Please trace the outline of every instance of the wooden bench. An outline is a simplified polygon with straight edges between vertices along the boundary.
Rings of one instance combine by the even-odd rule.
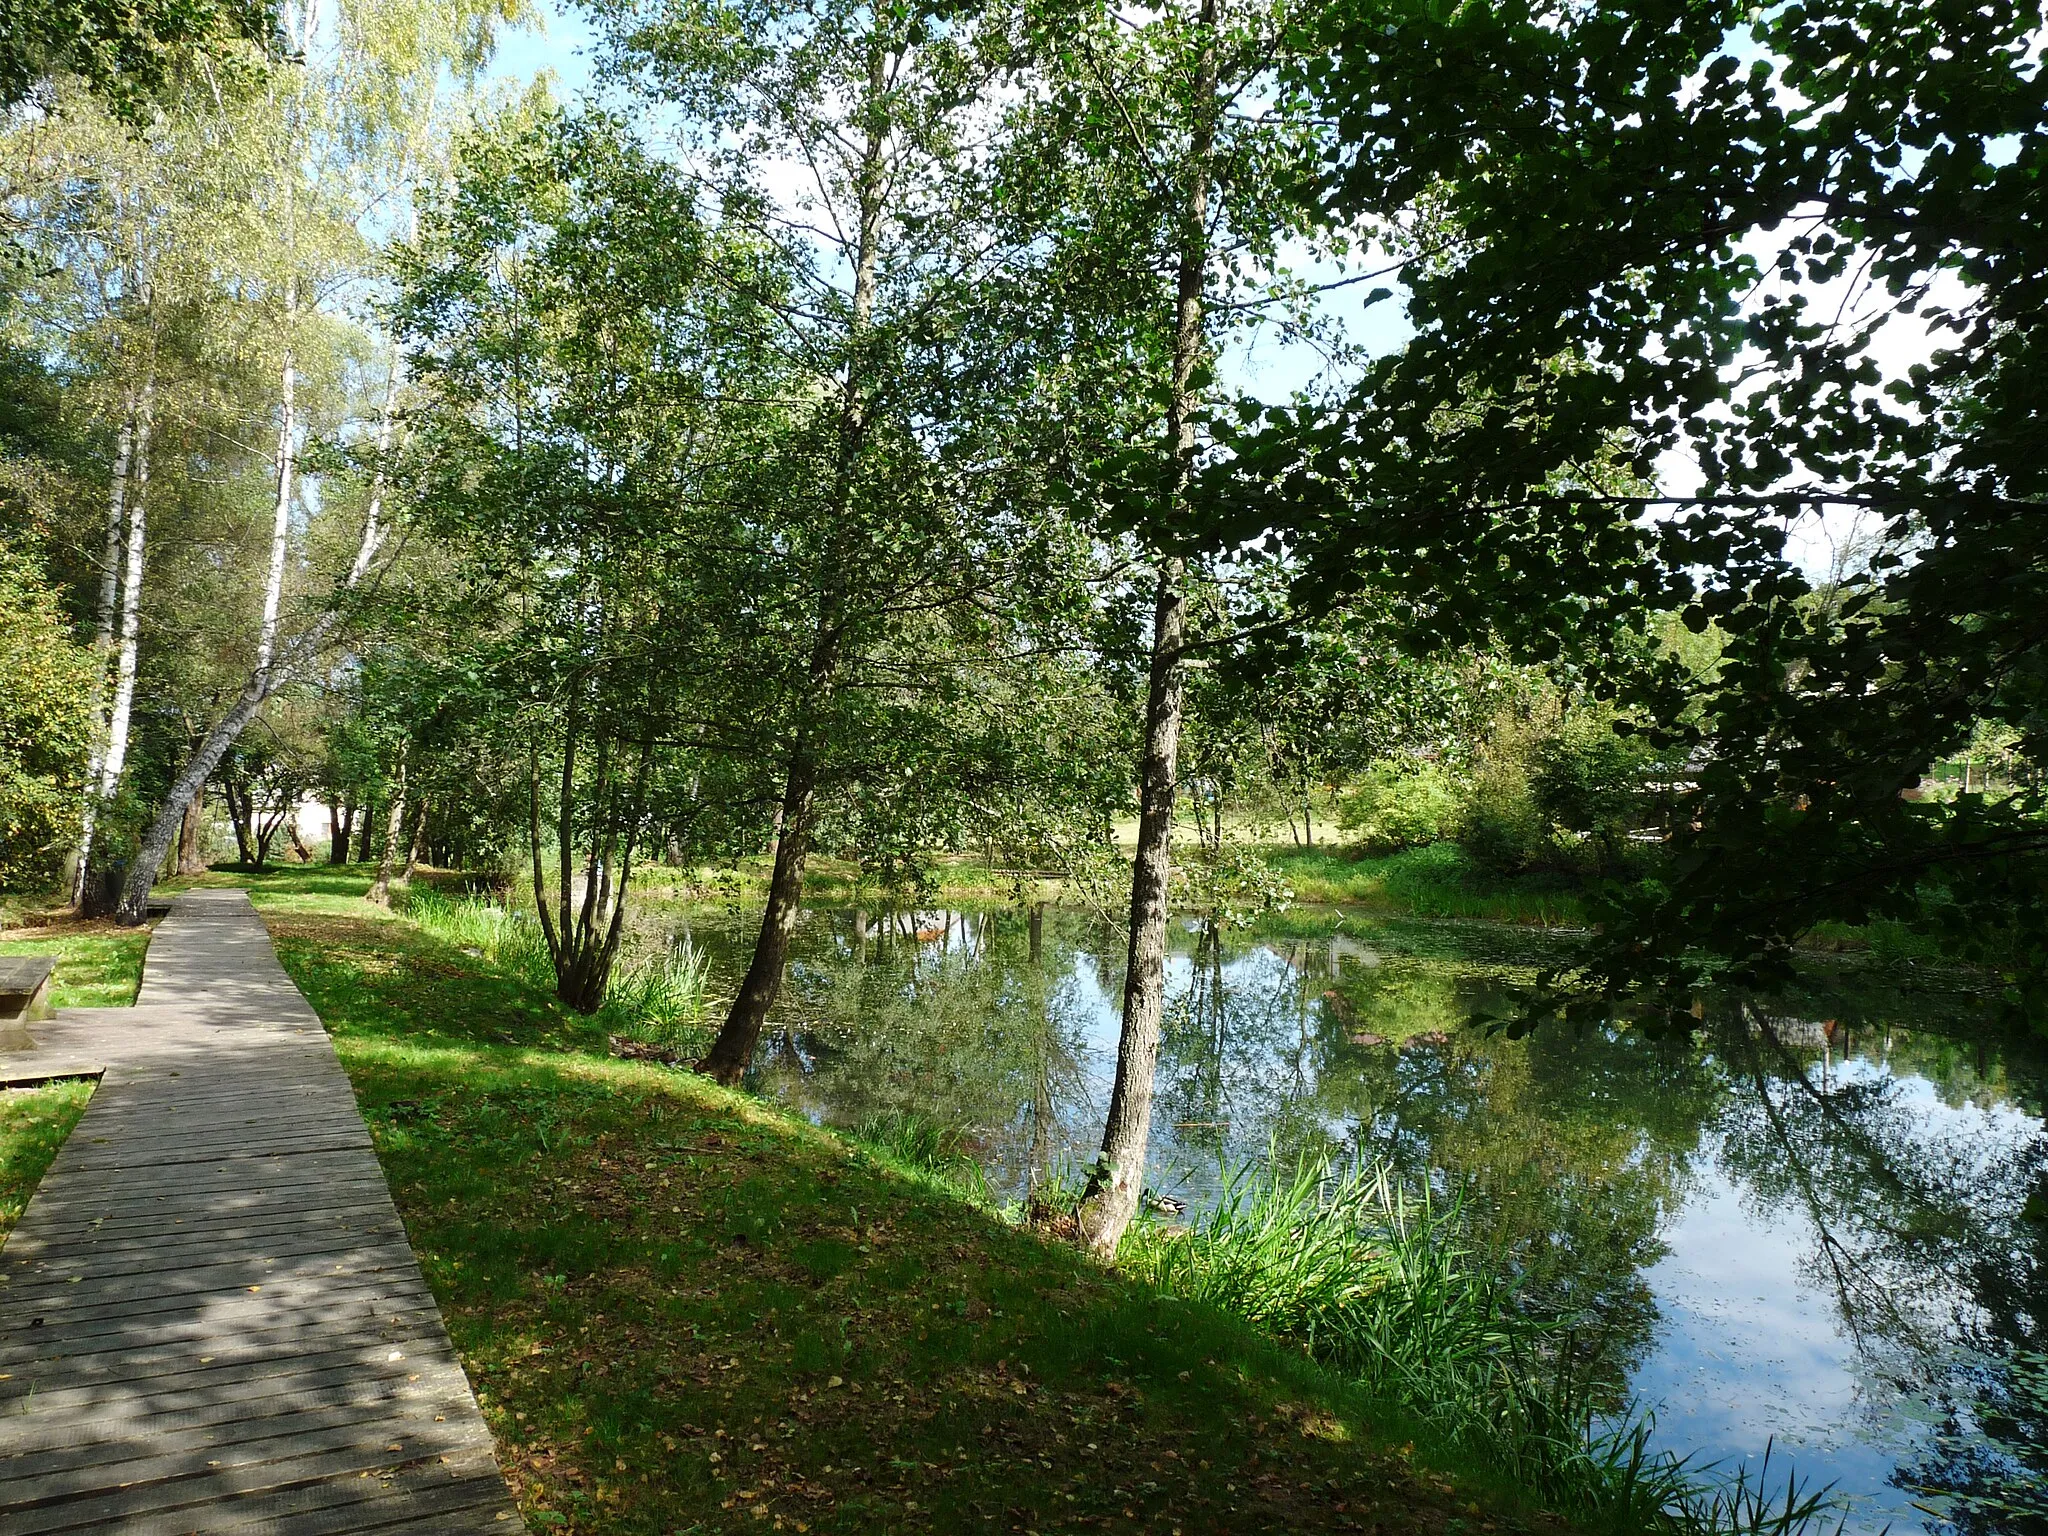
[[[0,956],[0,1049],[32,1049],[25,1027],[27,1021],[49,1017],[52,1012],[49,1001],[51,980],[56,964],[54,956]]]

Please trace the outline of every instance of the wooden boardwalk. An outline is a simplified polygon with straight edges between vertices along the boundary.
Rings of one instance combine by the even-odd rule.
[[[187,892],[154,935],[136,1008],[65,1011],[32,1029],[38,1049],[7,1054],[0,1082],[102,1071],[88,1109],[0,1254],[0,1531],[9,1536],[64,1532],[513,1532],[521,1529],[477,1407],[408,1242],[349,1085],[321,1023],[283,971],[245,893]]]

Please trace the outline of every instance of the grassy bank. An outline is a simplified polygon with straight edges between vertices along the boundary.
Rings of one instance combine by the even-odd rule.
[[[1542,927],[1583,927],[1585,907],[1573,881],[1549,875],[1504,876],[1487,872],[1453,844],[1439,844],[1384,856],[1367,856],[1344,848],[1315,850],[1275,847],[1264,850],[1264,856],[1292,888],[1298,900],[1362,906],[1393,914],[1425,918],[1479,919]]]
[[[1384,913],[1425,918],[1467,918],[1543,927],[1583,927],[1584,906],[1575,882],[1559,875],[1498,876],[1479,867],[1455,845],[1441,844],[1385,856],[1370,856],[1342,846],[1308,849],[1273,843],[1254,850],[1291,888],[1297,901],[1362,906]],[[639,877],[645,888],[692,901],[722,896],[756,902],[764,896],[771,862],[765,856],[741,861],[733,867],[650,868]],[[932,885],[926,901],[974,903],[1015,899],[1019,877],[970,854],[939,855],[931,865]],[[852,862],[814,856],[805,873],[807,898],[824,901],[878,897]],[[1071,894],[1060,878],[1024,876],[1026,892],[1053,902]],[[1191,843],[1175,857],[1191,860],[1197,852]]]
[[[1543,1524],[1505,1488],[1429,1471],[1429,1442],[1331,1372],[1217,1309],[1169,1300],[892,1168],[889,1159],[682,1073],[608,1056],[603,1025],[567,1016],[526,979],[354,899],[363,879],[325,870],[287,872],[253,883],[286,965],[330,1027],[363,1104],[403,1213],[533,1528],[601,1532],[759,1530],[1483,1531]]]

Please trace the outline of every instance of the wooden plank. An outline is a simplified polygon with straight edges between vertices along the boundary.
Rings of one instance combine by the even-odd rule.
[[[202,1318],[178,1327],[165,1327],[153,1320],[94,1335],[62,1338],[42,1347],[26,1346],[0,1358],[0,1402],[12,1395],[31,1395],[39,1384],[59,1384],[95,1369],[115,1369],[125,1362],[215,1359],[223,1348],[219,1330]],[[438,1317],[430,1298],[403,1305],[375,1296],[370,1301],[335,1307],[331,1332],[344,1331],[350,1339],[383,1346],[387,1352],[404,1349],[408,1330],[434,1323]],[[238,1329],[235,1337],[260,1342],[277,1362],[291,1362],[322,1349],[323,1336],[309,1339],[303,1327]]]
[[[292,1536],[338,1536],[342,1533],[415,1530],[452,1533],[515,1530],[503,1522],[503,1485],[493,1464],[479,1470],[473,1457],[452,1457],[441,1463],[399,1470],[388,1477],[353,1475],[300,1488],[261,1492],[160,1513],[133,1516],[121,1526],[125,1536],[189,1536],[193,1533],[264,1533],[290,1532]]]
[[[183,895],[153,939],[136,1009],[66,1010],[40,1030],[42,1044],[6,1058],[17,1073],[98,1064],[102,1082],[0,1257],[0,1525],[6,1532],[415,1531],[522,1531],[491,1454],[489,1437],[406,1238],[351,1091],[323,1029],[281,969],[245,895],[207,891]]]

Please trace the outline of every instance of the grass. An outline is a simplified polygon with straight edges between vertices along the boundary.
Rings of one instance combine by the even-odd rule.
[[[595,1019],[605,1032],[681,1055],[704,1044],[703,1018],[710,961],[686,939],[660,954],[624,958],[613,967],[603,1007]],[[539,923],[530,913],[511,911],[493,899],[471,895],[449,895],[429,887],[417,887],[406,894],[400,910],[423,931],[547,992],[554,987],[554,971]]]
[[[1384,856],[1369,856],[1343,847],[1312,850],[1270,846],[1262,853],[1302,901],[1359,905],[1415,917],[1479,919],[1540,927],[1579,927],[1585,925],[1585,907],[1570,880],[1550,875],[1504,876],[1485,871],[1453,844],[1438,844]]]
[[[0,1241],[13,1230],[40,1180],[85,1109],[94,1085],[90,1082],[74,1081],[20,1089],[0,1089]]]
[[[0,955],[54,955],[58,961],[52,979],[51,1001],[54,1007],[103,1007],[132,1005],[139,989],[143,960],[149,937],[147,929],[126,929],[104,920],[81,920],[51,914],[45,922],[0,931]]]
[[[868,1146],[841,1138],[689,1074],[605,1055],[601,1025],[567,1015],[525,977],[336,890],[332,874],[251,881],[287,968],[329,1025],[364,1108],[393,1189],[532,1529],[582,1532],[887,1531],[1481,1532],[1544,1525],[1503,1483],[1434,1470],[1415,1427],[1324,1366],[1216,1308],[1174,1299],[999,1219],[903,1165],[947,1160],[914,1126],[867,1127]]]
[[[1297,901],[1365,906],[1386,912],[1426,918],[1467,918],[1542,927],[1582,927],[1586,917],[1575,880],[1559,875],[1495,875],[1479,867],[1456,845],[1442,844],[1376,857],[1340,844],[1310,850],[1282,843],[1250,846],[1292,889]],[[729,869],[652,870],[641,877],[648,889],[663,888],[679,899],[727,898],[757,901],[765,891],[769,862],[752,857]],[[935,857],[928,901],[1003,901],[1016,896],[1012,875],[990,869],[979,856],[957,854]],[[806,871],[806,893],[812,901],[849,900],[875,894],[862,886],[858,867],[847,861],[814,857]],[[1066,891],[1065,881],[1034,881],[1040,898],[1058,900]],[[1193,858],[1191,845],[1176,856]]]

